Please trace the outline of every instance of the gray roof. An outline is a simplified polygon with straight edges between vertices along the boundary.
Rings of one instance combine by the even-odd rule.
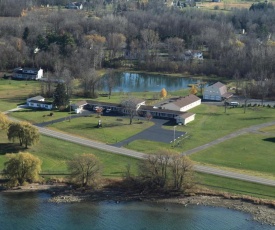
[[[189,95],[184,97],[181,97],[179,98],[173,102],[170,102],[173,104],[181,108],[186,106],[199,100],[201,100],[200,98],[192,94]]]
[[[219,90],[222,97],[225,97],[227,93],[227,88],[225,84],[224,86],[224,84],[220,82],[216,82],[216,83],[208,87],[217,88]]]
[[[41,100],[45,99],[45,98],[39,95],[39,96],[32,97],[28,99],[29,101],[34,100],[40,101]]]
[[[71,105],[73,106],[82,106],[88,104],[87,101],[83,100],[82,101],[78,101],[75,103]]]

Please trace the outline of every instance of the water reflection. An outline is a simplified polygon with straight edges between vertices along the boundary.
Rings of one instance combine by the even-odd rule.
[[[188,88],[188,85],[197,83],[197,80],[195,79],[179,77],[174,77],[162,75],[139,74],[135,73],[129,73],[126,72],[122,73],[116,73],[114,76],[114,81],[113,92],[144,92],[148,91],[155,92],[160,92],[163,87],[168,91],[173,91]],[[101,90],[107,92],[108,90],[108,86],[106,82],[107,80],[107,76],[103,76],[101,83]]]
[[[223,208],[218,208],[199,206],[190,206],[184,207],[183,205],[143,202],[122,202],[118,203],[114,202],[93,202],[66,204],[55,204],[46,202],[50,195],[42,193],[25,193],[7,195],[5,194],[0,194],[0,230],[26,230],[33,229],[50,230],[54,229],[59,230],[73,230],[77,229],[86,230],[139,230],[143,229],[152,230],[178,229],[191,230],[234,229],[251,230],[255,229],[268,230],[275,230],[274,226],[262,225],[252,220],[250,215],[236,211]]]

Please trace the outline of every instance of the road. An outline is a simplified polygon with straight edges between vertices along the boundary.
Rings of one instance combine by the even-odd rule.
[[[60,132],[41,127],[37,127],[42,134],[49,136],[67,141],[97,149],[131,157],[139,159],[145,159],[147,156],[147,154],[123,148],[116,147],[112,146],[102,143],[83,138]],[[230,178],[237,179],[270,186],[275,186],[275,180],[271,180],[259,177],[246,175],[244,174],[227,171],[206,166],[195,165],[195,170],[199,172],[211,174]],[[236,132],[237,136],[241,134],[247,130],[254,130],[258,127],[263,127],[267,126],[271,124],[275,124],[275,122],[270,122],[268,123],[248,128],[241,131]],[[221,141],[231,137],[234,137],[234,133],[227,136],[227,138],[220,138],[218,142],[214,142],[210,145],[205,145],[204,148],[208,147],[215,143],[220,143]],[[197,151],[201,150],[198,146]],[[195,152],[194,148],[192,152]]]
[[[138,159],[145,159],[147,156],[147,154],[127,149],[121,147],[117,147],[98,142],[83,138],[64,133],[58,131],[54,131],[43,127],[36,126],[39,130],[40,133],[49,136],[81,145],[87,146],[92,148],[96,148],[101,150],[110,152],[131,157]],[[198,165],[195,165],[195,171],[225,177],[246,181],[264,185],[275,186],[275,180],[266,179],[261,177],[251,176],[244,174],[232,172],[211,167]],[[270,122],[253,126],[239,130],[230,134],[215,140],[211,142],[193,149],[187,151],[182,153],[184,155],[189,155],[196,152],[200,151],[209,147],[220,143],[227,140],[249,132],[254,132],[264,127],[275,125],[275,120],[274,122]],[[16,120],[18,119],[10,118],[12,120]]]

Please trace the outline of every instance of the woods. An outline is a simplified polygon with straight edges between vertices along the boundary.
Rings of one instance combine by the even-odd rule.
[[[205,11],[196,8],[180,9],[164,5],[158,2],[141,3],[136,4],[132,1],[115,4],[106,2],[107,6],[99,2],[89,3],[84,4],[83,10],[73,11],[65,9],[62,1],[56,2],[58,9],[42,8],[41,5],[55,4],[54,1],[39,0],[35,1],[3,0],[0,4],[0,15],[5,16],[0,22],[0,70],[5,71],[19,66],[40,67],[52,75],[56,75],[60,78],[64,78],[61,69],[66,69],[65,74],[74,78],[82,80],[85,93],[94,96],[93,88],[85,88],[85,82],[95,76],[88,76],[87,69],[94,69],[93,72],[103,67],[115,68],[128,66],[140,70],[174,72],[223,76],[232,79],[238,71],[240,79],[245,79],[248,74],[253,75],[255,80],[264,70],[268,79],[274,81],[274,65],[269,61],[275,59],[275,50],[273,34],[275,29],[272,22],[274,17],[274,6],[270,3],[254,4],[248,9],[233,9],[228,13]],[[203,61],[198,61],[193,58],[186,58],[185,51],[199,50],[203,52]],[[17,5],[13,9],[21,13],[7,12],[5,7],[16,3]],[[56,68],[57,62],[61,68]],[[275,92],[269,91],[269,95]]]

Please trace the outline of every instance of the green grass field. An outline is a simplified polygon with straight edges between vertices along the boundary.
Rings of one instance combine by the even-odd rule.
[[[272,200],[275,200],[275,198],[274,187],[257,184],[228,178],[207,174],[197,173],[196,175],[198,183],[209,188],[209,189],[218,191],[223,192],[227,192],[236,194],[245,195]]]
[[[140,132],[154,124],[152,122],[144,121],[139,121],[137,118],[133,120],[133,124],[129,125],[129,117],[117,118],[119,117],[101,116],[100,118],[95,114],[87,117],[83,117],[72,119],[70,123],[69,121],[57,123],[49,126],[49,128],[53,128],[65,132],[91,139],[107,143],[109,144],[119,142]],[[98,122],[101,119],[102,128],[97,128]]]
[[[253,108],[248,108],[244,115],[243,108],[237,108],[227,109],[227,113],[224,113],[224,108],[221,106],[201,105],[189,112],[196,113],[196,117],[194,121],[182,127],[178,126],[177,130],[187,131],[190,137],[184,144],[182,150],[184,151],[207,143],[221,137],[243,128],[258,124],[264,123],[275,120],[275,109],[271,108],[265,108],[261,107]]]
[[[40,136],[40,143],[26,150],[18,147],[18,145],[13,144],[9,143],[6,137],[2,131],[0,134],[1,139],[0,144],[0,170],[2,170],[4,166],[4,162],[8,160],[5,155],[8,152],[27,151],[34,155],[38,157],[43,161],[42,166],[42,171],[66,171],[66,161],[72,159],[72,157],[79,154],[88,153],[92,153],[96,155],[103,164],[103,176],[110,177],[121,177],[125,171],[125,165],[130,164],[134,173],[136,171],[137,165],[138,160],[120,155],[109,153],[99,150],[86,147],[68,142],[53,138],[45,136]]]
[[[54,120],[61,118],[68,117],[69,120],[70,113],[68,112],[61,112],[57,110],[47,111],[49,110],[45,110],[27,109],[23,109],[21,110],[10,113],[10,117],[11,116],[15,118],[19,118],[17,119],[22,120],[28,121],[33,124],[51,121]],[[53,116],[50,116],[50,113],[53,113]]]
[[[0,79],[0,99],[1,97],[0,104],[0,111],[2,112],[11,109],[16,108],[18,104],[20,104],[26,102],[26,99],[31,95],[35,95],[39,94],[40,90],[39,86],[39,82],[35,81],[21,81],[9,80],[1,78]]]
[[[274,178],[275,178],[275,169],[274,165],[275,159],[275,140],[274,136],[270,136],[265,133],[263,134],[250,134],[240,136],[236,138],[231,139],[212,147],[210,147],[207,149],[191,155],[190,158],[196,162],[205,163],[211,165],[232,168],[240,170],[250,171],[251,174],[265,174]]]

